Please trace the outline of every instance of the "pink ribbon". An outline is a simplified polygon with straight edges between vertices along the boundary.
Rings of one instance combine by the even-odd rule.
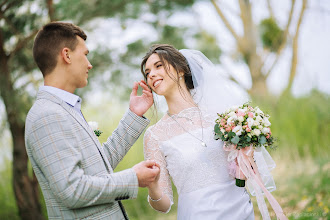
[[[236,176],[237,179],[250,179],[258,184],[266,196],[276,215],[278,219],[283,220],[287,220],[289,219],[285,216],[281,207],[274,197],[272,195],[265,187],[260,176],[257,166],[254,161],[253,156],[254,152],[254,148],[251,146],[240,149],[236,149],[236,145],[229,145],[229,146],[225,144],[223,149],[230,152],[228,159],[229,160],[237,159],[236,160],[237,163]],[[261,209],[262,216],[269,216],[268,209],[265,214]],[[258,206],[261,206],[258,201]]]

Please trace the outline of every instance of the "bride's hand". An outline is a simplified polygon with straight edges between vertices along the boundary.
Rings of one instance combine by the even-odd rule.
[[[146,113],[147,110],[152,106],[153,102],[153,97],[152,92],[146,83],[142,80],[139,82],[135,82],[130,96],[130,102],[129,106],[130,110],[136,114],[136,115],[141,116]],[[138,96],[137,94],[138,88],[140,85],[143,90],[142,91],[142,95]]]
[[[148,187],[149,188],[158,188],[158,183],[160,176],[160,172],[159,172],[155,179]],[[159,170],[161,169],[159,164],[155,162],[155,163],[152,167],[152,169],[159,169]]]

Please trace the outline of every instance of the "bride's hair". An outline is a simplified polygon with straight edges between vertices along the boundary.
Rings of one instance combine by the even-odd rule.
[[[179,83],[178,76],[176,78],[172,78],[171,74],[169,74],[169,65],[170,65],[176,70],[177,74],[182,73],[184,73],[184,76],[185,84],[188,90],[190,90],[194,88],[191,71],[190,70],[188,63],[185,57],[175,48],[171,45],[165,44],[156,44],[151,46],[149,50],[143,58],[142,62],[141,63],[141,71],[146,81],[147,81],[146,75],[144,69],[145,69],[145,65],[150,56],[155,53],[159,56],[160,60],[164,66],[164,68],[166,72],[178,85],[178,87],[182,89]]]

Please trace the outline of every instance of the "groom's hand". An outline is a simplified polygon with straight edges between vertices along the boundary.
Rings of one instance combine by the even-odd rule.
[[[158,180],[160,172],[160,168],[158,164],[154,161],[149,160],[147,161],[143,161],[133,166],[133,168],[136,173],[138,179],[139,185],[139,187],[147,187],[156,180]]]
[[[130,110],[136,114],[136,115],[141,116],[152,106],[153,102],[153,97],[152,93],[150,89],[147,85],[142,79],[140,82],[134,82],[133,88],[130,97],[130,102],[129,106]],[[137,95],[138,86],[140,85],[141,86],[143,90],[142,91],[143,94],[140,96]]]

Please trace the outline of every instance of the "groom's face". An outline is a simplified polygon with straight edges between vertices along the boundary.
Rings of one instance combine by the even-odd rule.
[[[77,46],[76,46],[75,50],[71,51],[70,54],[71,64],[69,68],[70,68],[69,79],[68,81],[74,89],[79,88],[85,87],[87,85],[88,81],[88,73],[91,68],[92,70],[92,66],[87,57],[89,51],[83,39],[77,36],[78,42]]]

